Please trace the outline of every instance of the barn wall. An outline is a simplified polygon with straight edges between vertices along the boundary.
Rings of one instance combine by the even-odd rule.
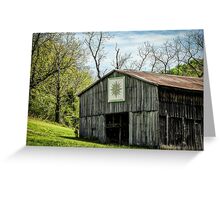
[[[129,138],[129,144],[134,145],[138,145],[151,147],[155,147],[159,145],[159,118],[158,111],[154,111],[148,112],[149,111],[144,111],[142,112],[130,112],[129,115],[129,121],[130,125],[129,130],[130,137]]]
[[[158,90],[157,86],[152,85],[137,79],[115,72],[107,77],[97,84],[95,85],[80,96],[80,135],[89,137],[93,136],[97,137],[103,142],[105,142],[105,114],[127,112],[129,112],[129,143],[135,145],[143,145],[147,144],[152,145],[158,145],[158,123],[159,119],[158,115],[159,109],[159,105]],[[117,77],[120,76],[125,76],[125,102],[108,102],[108,95],[107,90],[108,78]]]
[[[178,146],[191,149],[203,149],[203,92],[191,91],[177,89],[173,89],[164,87],[159,87],[159,111],[160,133],[160,142],[161,144]]]
[[[98,139],[102,142],[105,142],[106,138],[105,137],[105,119],[104,115],[100,115],[98,116],[94,116],[84,117],[80,118],[80,135],[84,137],[88,137],[93,138],[91,137],[100,138]]]
[[[115,72],[108,77],[126,76],[125,77],[125,92],[126,100],[123,102],[114,102],[108,103],[108,97],[107,88],[108,76],[103,80],[99,83],[95,85],[80,96],[80,117],[84,117],[113,113],[127,112],[150,111],[157,111],[159,108],[157,87],[153,85],[147,83],[125,75],[123,75],[117,72]]]

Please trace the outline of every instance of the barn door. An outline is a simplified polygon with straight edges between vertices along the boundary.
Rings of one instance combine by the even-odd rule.
[[[202,120],[197,120],[180,118],[163,116],[160,116],[159,120],[160,124],[160,144],[163,145],[173,146],[182,148],[191,149],[196,149],[198,150],[203,149],[203,125]]]
[[[189,149],[193,149],[202,150],[203,148],[203,128],[202,121],[200,120],[191,120],[187,119],[186,122],[186,145],[187,145]]]
[[[111,143],[118,144],[126,145],[128,144],[129,136],[129,129],[128,127],[129,123],[129,119],[127,111],[126,113],[108,114],[106,116],[106,139],[107,143]]]
[[[169,117],[165,116],[161,116],[159,117],[160,127],[160,143],[163,145],[180,146],[182,145],[183,139],[183,125],[182,120],[181,118]]]
[[[162,145],[166,145],[168,140],[166,130],[166,118],[165,116],[161,116],[159,117],[160,131],[160,144]]]

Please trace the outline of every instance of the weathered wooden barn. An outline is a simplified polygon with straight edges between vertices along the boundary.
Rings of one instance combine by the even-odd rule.
[[[162,74],[128,70],[113,70],[102,78],[91,85],[79,94],[80,102],[80,136],[90,138],[96,137],[103,143],[114,143],[126,145],[132,145],[145,146],[149,148],[177,147],[181,149],[203,150],[203,79],[199,78],[180,76]]]

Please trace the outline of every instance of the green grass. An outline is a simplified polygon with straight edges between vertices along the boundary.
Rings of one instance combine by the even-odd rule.
[[[76,137],[74,133],[74,129],[72,129],[62,126],[59,124],[54,123],[47,121],[43,121],[39,119],[32,118],[28,117],[27,139],[26,144],[29,146],[50,146],[71,147],[87,147],[108,148],[134,148],[143,149],[141,148],[150,149],[146,147],[134,146],[126,146],[120,145],[106,144],[102,144],[98,141],[96,140],[92,140],[92,141],[84,138],[80,138]],[[180,150],[181,148],[173,146],[168,146],[162,145],[164,146],[160,146],[160,149],[167,150]]]
[[[74,133],[74,129],[68,128],[52,122],[47,121],[43,121],[39,119],[31,118],[29,116],[28,120],[27,135],[27,139],[26,144],[29,146],[50,146],[71,147],[87,147],[108,148],[136,148],[141,149],[139,148],[150,149],[146,147],[134,146],[126,146],[120,145],[106,144],[102,144],[97,140],[90,140],[83,138],[76,137]],[[162,145],[164,146],[160,146],[160,149],[167,150],[180,150],[181,148],[173,146],[168,146]]]
[[[43,121],[39,119],[29,118],[28,121],[27,135],[27,139],[26,144],[29,146],[54,146],[75,147],[88,147],[109,148],[129,148],[128,146],[110,145],[102,144],[97,141],[91,141],[81,138],[76,137],[74,133],[74,130],[60,125],[45,121]]]

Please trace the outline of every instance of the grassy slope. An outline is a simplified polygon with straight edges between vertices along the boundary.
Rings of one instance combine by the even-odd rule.
[[[75,137],[74,132],[72,129],[60,126],[61,125],[54,124],[36,119],[30,118],[28,119],[27,140],[27,145],[32,146],[57,146],[78,147],[99,147],[104,148],[102,147],[113,148],[118,147],[120,146],[114,145],[109,145],[101,144],[97,142],[93,141],[87,141],[87,140]],[[123,147],[122,145],[120,148]]]
[[[30,146],[53,146],[74,147],[88,147],[109,148],[146,148],[147,147],[127,146],[107,144],[102,144],[97,141],[91,141],[81,138],[76,137],[74,134],[74,130],[66,127],[60,126],[59,124],[55,124],[50,122],[43,121],[39,119],[29,118],[28,121],[27,137],[27,141],[26,144]],[[172,146],[161,146],[160,148],[164,150],[180,150],[180,148]]]

